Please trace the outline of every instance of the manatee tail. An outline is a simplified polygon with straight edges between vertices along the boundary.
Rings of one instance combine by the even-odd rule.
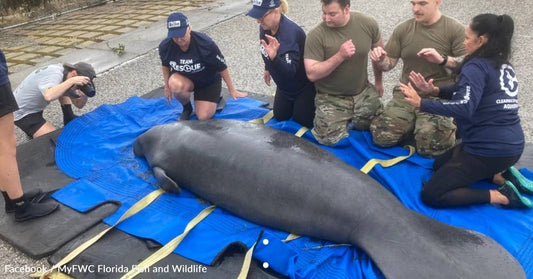
[[[174,193],[178,193],[178,195],[181,191],[180,187],[178,186],[176,182],[166,175],[165,171],[159,167],[153,167],[153,172],[161,188],[167,192]]]
[[[476,279],[480,278],[491,279],[511,278],[516,279],[526,279],[526,276],[519,262],[503,247],[490,238],[480,233],[451,226],[437,221],[416,212],[410,212],[397,219],[401,222],[393,224],[380,230],[360,228],[365,233],[358,233],[355,243],[366,251],[381,270],[387,279],[423,279],[427,278],[438,279]]]

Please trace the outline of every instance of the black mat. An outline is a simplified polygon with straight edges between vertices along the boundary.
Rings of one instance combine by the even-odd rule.
[[[109,232],[101,239],[67,265],[73,271],[69,274],[77,278],[102,278],[106,279],[119,278],[127,272],[113,272],[112,268],[125,268],[129,270],[156,251],[161,246],[156,243],[134,237],[115,229]],[[222,255],[214,266],[205,266],[176,254],[171,254],[143,273],[139,274],[136,278],[199,278],[204,279],[237,278],[244,260],[245,251],[239,246],[232,246]],[[102,223],[95,227],[64,246],[48,259],[51,264],[55,264],[71,251],[95,235],[109,227],[108,225]],[[253,259],[248,278],[269,279],[284,278],[268,269],[263,269],[257,261]],[[95,272],[80,272],[79,267],[93,268]],[[176,271],[181,267],[181,272],[173,271],[173,267]],[[187,267],[190,270],[182,270]]]
[[[14,214],[6,214],[4,210],[4,202],[1,198],[0,205],[0,237],[4,240],[34,259],[38,259],[50,255],[65,243],[97,224],[104,218],[114,213],[118,205],[109,203],[100,206],[87,213],[82,214],[65,206],[61,205],[57,211],[45,217],[20,223],[14,222]],[[73,181],[59,170],[54,160],[55,148],[55,143],[60,131],[56,131],[42,137],[32,140],[17,147],[17,158],[23,187],[25,191],[38,188],[47,192],[59,189]]]

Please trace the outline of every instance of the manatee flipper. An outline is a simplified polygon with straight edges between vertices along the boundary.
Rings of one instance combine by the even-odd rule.
[[[140,157],[144,157],[143,151],[142,148],[142,144],[140,140],[136,140],[133,145],[133,151],[135,156]]]
[[[165,171],[162,168],[158,167],[153,167],[153,172],[161,188],[166,191],[171,193],[175,193],[179,194],[181,191],[180,187],[178,186],[176,182],[166,175]]]

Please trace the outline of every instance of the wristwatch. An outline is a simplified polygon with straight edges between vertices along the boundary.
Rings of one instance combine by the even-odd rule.
[[[443,61],[439,64],[437,65],[442,66],[446,65],[446,64],[448,60],[448,56],[445,54],[441,54],[441,55],[443,59]]]

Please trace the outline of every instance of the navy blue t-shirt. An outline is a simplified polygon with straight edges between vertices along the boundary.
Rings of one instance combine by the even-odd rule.
[[[440,97],[451,101],[438,101],[426,99],[421,100],[421,111],[447,116],[454,117],[464,145],[464,150],[474,155],[489,157],[509,157],[519,155],[524,151],[524,136],[518,113],[518,83],[515,72],[511,65],[505,63],[498,69],[492,61],[484,58],[474,58],[463,66],[458,84],[440,89]]]
[[[163,66],[170,67],[171,74],[176,72],[190,79],[194,84],[195,88],[203,88],[212,84],[216,81],[220,80],[220,72],[227,68],[224,58],[218,47],[211,38],[204,34],[199,32],[191,31],[191,40],[188,50],[184,52],[180,48],[171,38],[167,38],[162,41],[159,46],[159,53]]]
[[[8,83],[9,82],[8,75],[8,71],[6,59],[4,54],[2,50],[0,50],[0,85],[3,85]]]
[[[307,78],[304,66],[303,57],[306,35],[302,28],[285,16],[281,14],[280,25],[278,30],[274,37],[279,41],[280,47],[274,60],[270,60],[263,46],[260,43],[260,49],[265,65],[265,70],[269,71],[271,76],[278,87],[279,92],[289,97],[294,97],[301,93],[311,83]],[[268,45],[268,39],[266,39],[265,34],[272,35],[270,31],[266,31],[259,27],[260,31],[260,39],[263,39]]]

